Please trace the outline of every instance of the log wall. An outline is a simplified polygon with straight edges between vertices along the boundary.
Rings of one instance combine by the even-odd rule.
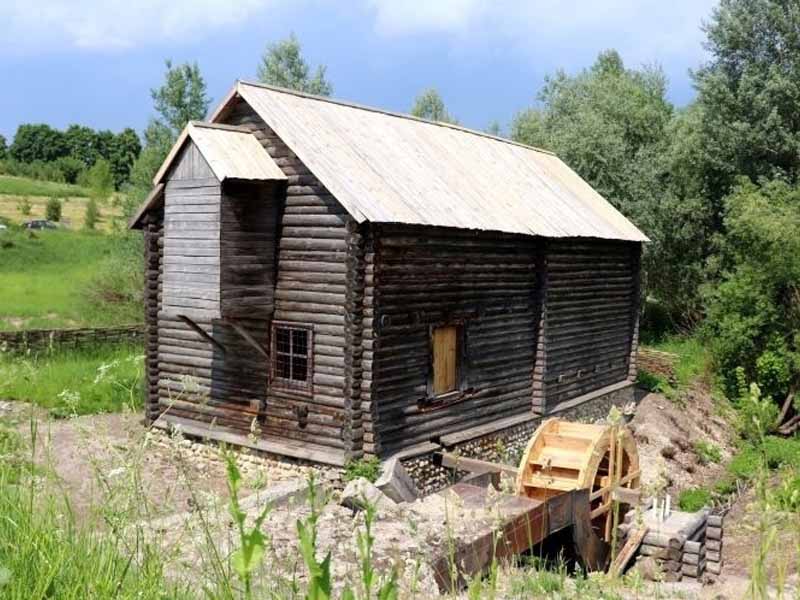
[[[363,269],[358,263],[348,262],[348,248],[358,253],[361,242],[353,220],[330,193],[296,156],[246,103],[241,101],[222,117],[225,123],[248,127],[287,176],[285,208],[280,218],[280,229],[274,319],[312,325],[314,332],[314,363],[312,394],[272,386],[268,392],[262,432],[266,438],[287,440],[313,445],[341,458],[360,453],[361,428],[354,425],[354,398],[360,402],[360,321],[359,307],[363,300],[360,280]],[[306,412],[307,416],[301,419],[299,415]]]
[[[152,422],[159,416],[159,395],[158,330],[159,326],[158,316],[162,293],[161,288],[163,265],[163,208],[152,212],[146,217],[144,225],[144,254],[145,276],[144,304],[145,314],[145,331],[144,335],[145,351],[145,375],[146,379],[145,418],[148,423]]]
[[[530,237],[423,227],[376,226],[367,261],[369,276],[366,295],[374,313],[372,340],[365,330],[364,379],[369,381],[371,416],[376,421],[365,427],[366,448],[385,454],[442,435],[505,417],[530,411],[537,322],[536,275],[537,240]],[[463,324],[463,380],[461,392],[453,402],[440,404],[428,398],[428,381],[430,374],[430,327],[454,322]]]
[[[635,365],[631,366],[631,357],[635,350],[638,327],[638,270],[639,244],[593,240],[548,240],[546,254],[546,290],[544,312],[544,350],[538,366],[544,390],[545,413],[559,404],[612,384],[635,376]]]
[[[224,318],[256,318],[269,321],[272,315],[274,303],[278,217],[283,205],[283,186],[261,183],[225,182],[221,210],[221,268],[220,293],[221,311]]]

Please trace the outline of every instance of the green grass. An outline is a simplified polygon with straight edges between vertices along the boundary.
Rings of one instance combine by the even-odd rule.
[[[703,464],[718,463],[722,461],[722,453],[720,448],[716,445],[705,440],[697,440],[694,444],[694,451],[695,453]]]
[[[682,511],[695,512],[704,507],[711,505],[712,495],[710,491],[704,488],[699,487],[695,488],[691,488],[681,491],[678,500],[679,507]]]
[[[67,416],[119,411],[124,407],[139,408],[141,404],[144,362],[143,351],[139,346],[99,346],[90,349],[66,351],[30,356],[16,356],[9,354],[0,354],[0,398],[27,401],[51,410],[55,416]]]
[[[75,185],[47,181],[43,181],[14,176],[0,175],[0,194],[6,195],[25,196],[72,197],[89,197],[89,190],[83,187]]]
[[[381,464],[378,458],[373,457],[371,458],[363,458],[349,461],[345,466],[345,470],[343,477],[345,481],[351,481],[358,478],[364,478],[373,483],[377,480],[381,472]]]
[[[701,342],[696,337],[676,336],[667,337],[657,342],[646,345],[650,348],[661,351],[675,354],[679,357],[675,367],[675,377],[679,386],[685,386],[705,373],[708,365],[708,352]]]
[[[91,232],[53,231],[37,231],[33,239],[28,232],[9,230],[0,235],[0,330],[118,325],[139,322],[143,318],[141,305],[134,297],[142,293],[137,278],[132,274],[130,282],[114,280],[138,268],[137,258],[133,256],[123,264],[118,264],[120,237]],[[91,294],[99,277],[117,288],[137,287],[127,297],[103,299]]]

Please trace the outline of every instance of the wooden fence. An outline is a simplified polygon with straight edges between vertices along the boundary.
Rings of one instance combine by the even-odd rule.
[[[106,343],[139,343],[143,341],[144,335],[144,328],[140,325],[107,328],[46,329],[17,331],[0,331],[0,351],[17,353],[24,352],[36,353],[53,349],[76,349]]]

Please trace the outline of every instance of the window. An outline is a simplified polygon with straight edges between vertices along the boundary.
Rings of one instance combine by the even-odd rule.
[[[275,322],[272,328],[272,353],[272,382],[276,387],[281,388],[311,392],[312,388],[313,366],[313,328],[307,325]]]
[[[432,396],[439,396],[457,391],[460,386],[460,369],[459,362],[460,354],[459,350],[460,328],[456,324],[432,328],[431,338],[432,358],[432,380],[430,384],[430,391]]]

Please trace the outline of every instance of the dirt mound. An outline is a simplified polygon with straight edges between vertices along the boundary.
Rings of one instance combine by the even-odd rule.
[[[645,393],[638,406],[634,418],[629,425],[637,441],[644,487],[658,485],[660,481],[666,479],[667,491],[674,495],[688,487],[705,485],[716,480],[723,471],[723,465],[733,454],[733,432],[729,423],[721,413],[722,409],[716,405],[709,391],[702,386],[698,385],[680,393],[674,400],[657,393]],[[719,455],[710,460],[709,454],[715,454],[717,448]]]

